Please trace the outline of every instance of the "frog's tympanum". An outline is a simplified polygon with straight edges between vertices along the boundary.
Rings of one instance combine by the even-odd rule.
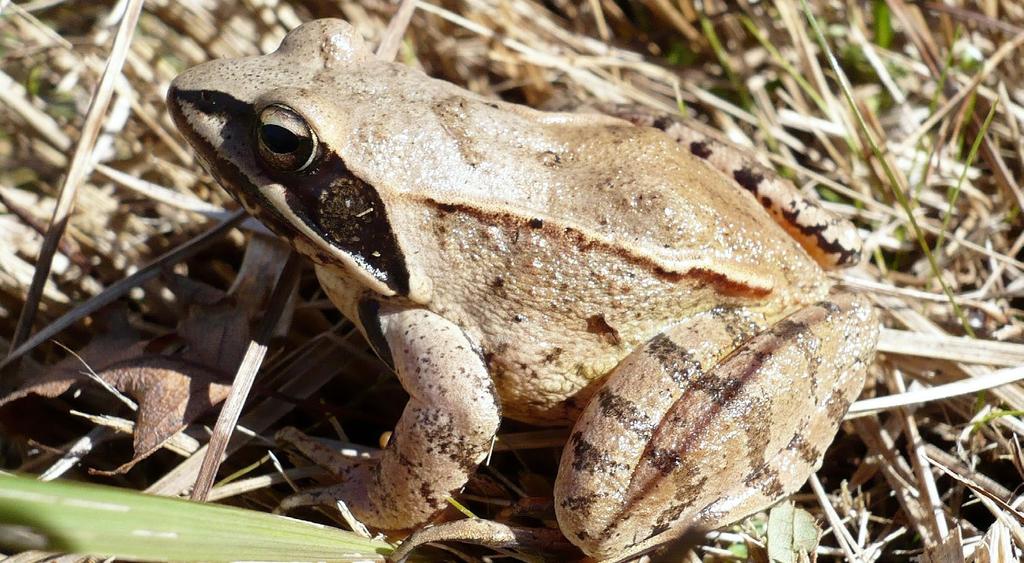
[[[823,269],[856,261],[861,248],[853,226],[833,216],[758,166],[737,160],[738,150],[607,115],[543,112],[478,95],[405,66],[377,59],[349,23],[320,19],[293,30],[274,54],[202,64],[176,77],[167,96],[173,118],[208,170],[254,215],[313,262],[324,290],[393,370],[411,396],[389,444],[377,461],[344,467],[344,481],[316,498],[341,498],[362,522],[385,531],[415,528],[439,513],[487,456],[502,417],[543,425],[571,425],[553,492],[558,522],[566,537],[596,559],[613,558],[659,542],[690,526],[719,527],[763,508],[798,489],[819,465],[873,358],[878,318],[865,297],[834,290]]]

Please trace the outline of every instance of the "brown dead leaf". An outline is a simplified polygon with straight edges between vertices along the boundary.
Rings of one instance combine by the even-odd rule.
[[[223,296],[218,302],[190,307],[187,316],[180,321],[177,328],[177,336],[186,343],[186,348],[181,354],[190,361],[228,373],[233,373],[240,363],[250,339],[250,320],[239,308],[235,299],[229,296]]]
[[[265,309],[290,248],[275,238],[255,236],[249,243],[240,269],[231,288],[227,293],[193,280],[180,279],[172,287],[172,291],[184,302],[191,304],[186,315],[177,327],[177,333],[188,347],[182,355],[192,361],[231,373],[236,370],[248,346],[252,323]]]
[[[132,460],[110,472],[96,472],[106,474],[117,474],[126,472],[137,463],[158,449],[171,437],[209,409],[224,400],[230,389],[230,384],[217,381],[224,379],[222,373],[208,369],[204,366],[178,358],[163,356],[143,356],[111,367],[100,374],[102,378],[113,386],[136,399],[139,407],[133,443],[135,455]]]
[[[145,354],[147,341],[138,341],[87,365],[101,380],[138,402],[138,413],[133,442],[134,450],[133,459],[110,473],[123,473],[161,447],[172,436],[226,397],[231,385],[222,382],[225,378],[223,373],[177,357]],[[55,397],[69,390],[74,384],[92,380],[87,369],[75,358],[70,359],[80,367],[74,369],[69,361],[62,362],[21,388],[0,400],[0,407],[29,395]],[[80,355],[94,357],[99,350],[109,350],[112,340],[99,337]]]
[[[291,247],[276,237],[254,235],[249,241],[238,273],[228,293],[236,298],[241,309],[251,316],[265,309],[282,268],[291,251]]]
[[[42,372],[27,374],[21,387],[0,399],[0,407],[30,395],[53,398],[68,392],[74,385],[92,383],[91,373],[95,373],[102,381],[137,401],[138,411],[133,441],[134,454],[131,460],[109,473],[123,473],[158,449],[176,433],[224,399],[230,389],[229,374],[238,366],[249,339],[249,318],[240,312],[235,299],[212,287],[194,283],[183,284],[171,281],[169,285],[188,308],[188,314],[180,323],[177,332],[148,340],[129,327],[123,316],[118,317],[83,349]],[[178,350],[175,355],[158,353],[168,349]]]
[[[23,374],[22,379],[25,383],[18,389],[0,399],[0,407],[29,395],[37,395],[50,398],[56,397],[68,391],[73,383],[87,379],[87,368],[97,372],[113,364],[144,354],[149,342],[141,341],[141,335],[129,326],[123,315],[118,313],[111,317],[111,326],[74,355],[69,356],[41,373],[31,373]]]
[[[237,369],[250,340],[250,325],[261,310],[260,305],[272,289],[278,273],[269,263],[279,260],[281,245],[270,242],[254,245],[259,251],[248,252],[245,264],[230,294],[207,284],[168,273],[163,280],[187,312],[174,332],[147,341],[129,326],[124,314],[117,316],[83,349],[40,373],[28,373],[21,387],[0,399],[0,408],[31,394],[54,399],[76,385],[91,381],[93,372],[105,383],[138,401],[138,411],[133,440],[134,454],[131,460],[112,471],[93,471],[102,474],[122,474],[158,449],[177,432],[226,398],[230,388],[229,375]],[[173,354],[159,353],[173,349]]]

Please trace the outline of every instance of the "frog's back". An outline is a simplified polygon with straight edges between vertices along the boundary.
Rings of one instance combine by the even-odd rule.
[[[817,265],[748,192],[655,129],[636,126],[608,116],[548,113],[479,98],[444,81],[409,80],[421,87],[415,92],[402,88],[402,78],[413,70],[384,63],[378,72],[391,72],[390,89],[373,91],[373,108],[388,108],[373,114],[352,110],[362,116],[347,150],[360,151],[351,160],[365,166],[356,172],[388,193],[382,197],[445,207],[536,227],[542,224],[561,229],[567,237],[645,265],[651,276],[680,277],[716,274],[723,283],[743,286],[760,296],[823,277]],[[376,139],[388,138],[389,147],[383,151]],[[393,98],[393,103],[380,104],[381,98]]]
[[[803,281],[820,279],[821,271],[815,263],[750,194],[707,163],[684,150],[659,130],[627,125],[565,128],[556,134],[563,138],[577,183],[561,187],[549,206],[555,216],[571,217],[599,237],[609,237],[626,245],[628,249],[651,260],[656,272],[678,276],[708,270],[722,274],[733,282],[749,286],[751,294],[782,291]]]
[[[545,113],[477,98],[444,83],[431,83],[417,91],[418,102],[401,108],[397,97],[389,112],[366,118],[354,129],[352,149],[367,151],[351,159],[356,173],[378,188],[393,223],[403,225],[399,238],[413,279],[429,280],[426,306],[463,328],[481,347],[509,417],[537,422],[570,418],[588,396],[590,384],[613,368],[627,353],[666,328],[699,313],[720,307],[744,309],[761,318],[775,318],[828,293],[828,282],[819,267],[773,220],[749,193],[682,149],[661,132],[608,117]],[[386,151],[373,139],[386,139]]]

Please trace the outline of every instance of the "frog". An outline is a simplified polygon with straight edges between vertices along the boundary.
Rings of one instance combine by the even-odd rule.
[[[380,531],[409,531],[436,520],[489,455],[502,419],[569,428],[552,492],[557,525],[566,538],[594,560],[613,560],[677,537],[685,530],[719,528],[765,508],[795,492],[817,470],[873,360],[879,329],[878,315],[867,296],[838,288],[826,272],[857,261],[862,245],[853,224],[835,216],[736,146],[691,134],[677,122],[633,113],[549,112],[477,94],[406,65],[378,59],[357,30],[342,19],[322,19],[300,24],[272,54],[205,62],[178,75],[168,87],[167,102],[172,119],[204,167],[245,209],[311,261],[324,292],[393,372],[410,397],[386,446],[375,460],[337,462],[338,483],[303,495],[303,502],[334,505],[340,499],[360,522]]]

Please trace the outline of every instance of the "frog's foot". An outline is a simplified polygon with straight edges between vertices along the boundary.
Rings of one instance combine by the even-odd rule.
[[[566,560],[574,556],[579,558],[579,551],[565,540],[561,533],[554,529],[516,527],[493,521],[475,518],[467,518],[420,529],[408,537],[390,556],[389,560],[397,562],[404,561],[415,548],[427,543],[446,542],[454,541],[495,548],[521,549],[530,553],[536,553],[554,557],[558,560]]]
[[[775,170],[752,160],[750,152],[725,140],[722,135],[693,120],[632,105],[602,105],[597,108],[602,112],[640,125],[660,129],[693,154],[728,176],[753,195],[769,212],[775,221],[791,235],[820,266],[827,269],[850,266],[859,263],[862,250],[862,242],[854,224],[824,209],[814,200],[806,196],[789,181],[779,176]]]
[[[340,498],[358,520],[374,528],[385,530],[409,529],[422,524],[448,505],[447,498],[454,496],[488,454],[500,420],[498,399],[482,359],[463,332],[454,324],[430,312],[419,310],[386,311],[379,314],[362,316],[361,320],[380,354],[390,359],[401,382],[410,398],[389,442],[377,462],[352,464],[339,460],[337,466],[342,482],[338,485],[287,499],[289,506],[312,503],[333,505]]]
[[[669,540],[691,527],[717,528],[762,509],[798,489],[818,466],[848,407],[860,391],[877,340],[876,315],[865,297],[838,293],[827,301],[803,308],[765,330],[758,331],[753,319],[714,319],[709,316],[740,313],[713,312],[661,334],[623,360],[581,415],[563,452],[555,490],[555,508],[562,531],[587,553],[602,559],[625,555]]]
[[[377,463],[376,459],[366,453],[353,455],[344,453],[326,444],[320,440],[309,436],[290,426],[282,429],[276,433],[275,440],[279,446],[287,446],[296,450],[319,467],[344,481],[348,480],[350,474],[357,466],[368,463]],[[322,505],[332,505],[340,498],[344,498],[343,491],[338,491],[335,487],[330,486],[313,489],[307,489],[289,496],[282,500],[275,512],[285,512],[301,506]]]
[[[359,446],[351,446],[351,448],[332,447],[323,440],[311,437],[294,427],[288,426],[278,431],[275,435],[274,440],[280,446],[287,446],[296,450],[308,459],[314,461],[317,466],[335,474],[340,475],[354,464],[360,464],[375,461],[377,451],[372,448]]]

